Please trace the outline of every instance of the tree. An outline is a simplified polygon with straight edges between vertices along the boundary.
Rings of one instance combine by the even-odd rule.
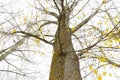
[[[119,51],[120,45],[119,47],[120,38],[119,33],[120,35],[119,20],[120,16],[119,15],[119,6],[115,6],[115,1],[111,0],[96,1],[87,0],[89,1],[75,0],[33,0],[33,4],[32,1],[31,2],[27,2],[33,10],[33,14],[32,16],[30,15],[22,16],[21,12],[17,10],[17,13],[10,12],[4,7],[2,12],[0,13],[6,15],[4,16],[9,16],[9,18],[5,19],[7,21],[1,23],[0,33],[2,38],[6,37],[5,38],[5,40],[1,38],[1,44],[2,42],[4,46],[5,47],[1,48],[0,54],[0,61],[4,60],[9,64],[17,68],[17,67],[9,63],[9,61],[5,59],[14,53],[16,56],[15,52],[18,51],[22,53],[23,56],[25,54],[21,52],[28,51],[35,52],[31,47],[31,42],[35,48],[36,44],[39,46],[46,43],[54,48],[53,49],[53,54],[51,66],[50,71],[49,80],[84,80],[89,75],[94,73],[94,74],[98,76],[96,77],[98,80],[102,80],[102,76],[104,76],[109,73],[105,71],[103,71],[103,75],[99,74],[98,73],[98,69],[105,66],[109,66],[111,65],[115,66],[119,68],[120,64],[116,61],[114,61],[118,59],[115,56],[117,54],[119,55],[117,51]],[[11,45],[6,47],[7,41],[13,42],[10,44]],[[86,70],[89,68],[88,74],[86,74],[82,71]],[[94,9],[90,10],[90,6],[94,4]],[[85,61],[90,62],[87,60],[93,61],[91,62],[86,64]],[[13,72],[14,73],[21,75],[23,75],[17,72]],[[7,38],[9,39],[11,37],[12,39],[8,41]],[[112,53],[113,54],[115,55],[111,58]],[[110,11],[114,11],[114,14],[110,14],[113,13]],[[20,58],[27,60],[23,57]],[[13,71],[6,71],[8,72],[12,72]],[[24,48],[27,46],[29,48]],[[4,71],[6,70],[2,70],[0,71]],[[7,26],[9,25],[10,27]]]

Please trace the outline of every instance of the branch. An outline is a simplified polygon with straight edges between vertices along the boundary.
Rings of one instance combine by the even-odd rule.
[[[117,63],[113,61],[106,57],[99,57],[101,59],[105,58],[103,59],[105,59],[105,63],[106,61],[107,63],[115,66],[116,67],[120,68],[120,63]],[[98,59],[98,57],[99,56],[95,57],[97,56],[93,57],[95,56],[89,58],[94,58]],[[87,58],[85,56],[81,58]]]
[[[51,45],[54,45],[52,43],[42,38],[41,38],[37,35],[32,34],[27,32],[21,31],[16,31],[16,33],[20,33],[25,34],[29,37],[34,37],[41,40],[42,41]]]
[[[107,14],[113,26],[117,25],[115,24],[113,19],[111,15],[106,11]]]
[[[109,64],[104,64],[99,66],[95,69],[101,69],[99,68],[106,66],[104,65],[108,65]],[[83,79],[90,75],[93,71],[94,73],[94,70],[92,70],[92,71],[88,73],[88,74],[83,77]]]
[[[10,72],[16,74],[27,77],[29,77],[24,74],[19,73],[14,71],[6,70],[0,70],[2,72]]]
[[[119,20],[118,24],[115,25],[114,28],[110,31],[104,36],[97,41],[97,42],[90,46],[84,49],[76,51],[81,53],[78,54],[78,56],[81,56],[86,53],[99,43],[104,40],[108,35],[109,37],[109,35],[113,30],[114,32],[114,30],[118,25],[120,22]]]
[[[98,40],[96,43],[84,49],[76,51],[81,53],[77,54],[78,58],[80,55],[80,57],[84,54],[86,53],[99,43],[101,40]]]
[[[35,64],[34,62],[26,58],[19,55],[13,54],[10,55],[16,56],[20,58],[25,60],[26,61],[30,63],[34,63]],[[17,49],[16,51],[18,51]]]
[[[55,0],[53,0],[54,3],[60,15],[60,10]]]
[[[111,22],[114,27],[115,30],[119,29],[119,25],[118,25],[120,22],[120,21],[116,24],[113,19],[109,12],[106,11],[107,14]],[[117,25],[117,26],[116,27],[116,25]],[[118,34],[119,34],[119,33],[118,32]]]
[[[45,13],[53,16],[57,18],[58,19],[59,19],[59,15],[57,13],[48,11]]]
[[[42,9],[35,7],[37,9],[41,11],[47,13],[45,14],[51,15],[57,18],[58,20],[59,16],[57,13],[46,10],[46,8],[39,2],[38,1],[39,5],[44,9]]]
[[[39,31],[40,29],[40,28],[46,25],[50,24],[54,24],[58,25],[58,22],[56,21],[48,21],[44,23],[40,26]]]
[[[28,38],[23,38],[20,40],[15,44],[8,48],[4,49],[0,51],[0,61],[4,60],[7,56],[16,50],[16,48],[17,48],[24,43],[24,41]]]
[[[37,9],[44,12],[49,15],[51,15],[58,19],[59,19],[59,15],[57,13],[46,10],[47,9],[42,10],[38,8],[35,9]]]
[[[7,63],[15,68],[19,71],[23,73],[19,68],[11,63],[5,59],[4,59],[6,63]]]
[[[108,63],[112,65],[116,65],[114,66],[120,68],[120,62],[119,64],[114,62],[107,58],[106,58]]]
[[[75,27],[75,29],[71,32],[74,33],[83,26],[87,23],[89,22],[87,21],[90,21],[98,12],[103,4],[102,4],[96,9],[97,10],[93,13],[87,18]]]
[[[82,7],[76,14],[69,18],[72,19],[73,18],[81,12],[83,8],[87,5],[90,0],[88,0]]]
[[[70,7],[70,11],[71,11],[78,5],[79,1],[82,1],[80,0],[76,0],[78,1],[74,0]]]
[[[73,35],[77,40],[80,44],[83,49],[83,47],[82,42],[80,41],[78,37],[74,34]]]

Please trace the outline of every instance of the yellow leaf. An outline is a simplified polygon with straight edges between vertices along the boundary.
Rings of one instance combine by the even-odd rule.
[[[106,28],[105,32],[106,31],[107,34],[110,30],[109,28]]]
[[[74,31],[75,29],[76,28],[72,27],[71,30]]]
[[[41,33],[43,29],[41,26],[39,30]]]
[[[34,52],[34,55],[36,55],[36,52]]]
[[[100,74],[97,78],[97,80],[102,80],[102,76]]]
[[[111,37],[115,34],[112,32],[108,35]]]
[[[99,22],[96,24],[100,25],[103,23]]]
[[[41,55],[44,55],[44,52],[41,52]]]
[[[107,62],[107,58],[103,57],[101,58],[101,62]]]
[[[87,14],[83,14],[84,18],[86,15]]]
[[[14,28],[12,31],[11,29],[11,32],[12,34],[17,32],[16,31]]]
[[[109,21],[110,20],[105,20],[104,24],[107,24]]]
[[[114,68],[116,68],[116,64],[112,64]]]
[[[103,0],[102,3],[106,3],[107,1],[108,0]]]
[[[119,21],[119,20],[115,19],[114,21],[117,25]]]
[[[112,43],[113,41],[114,40],[108,39],[109,43]]]
[[[116,48],[120,48],[120,46],[118,45],[116,46],[114,47]]]
[[[36,38],[35,41],[37,43],[41,42],[39,41],[41,40]]]
[[[107,40],[109,41],[105,41],[104,44],[106,47],[112,47],[113,45],[112,40]]]
[[[91,64],[89,67],[89,70],[92,70],[93,68],[93,66]]]
[[[103,71],[103,76],[106,76],[107,72]]]
[[[40,40],[40,39],[35,38],[35,42],[37,46],[39,46]]]
[[[94,69],[93,73],[94,71],[94,75],[95,73],[97,76],[98,72],[97,69]]]
[[[99,55],[97,58],[100,62],[101,58]]]
[[[112,75],[110,72],[109,76],[111,77]]]
[[[24,23],[26,23],[26,18],[24,18]]]
[[[120,42],[120,38],[115,37],[114,40],[114,41],[119,42]]]
[[[24,23],[28,22],[27,21],[27,16],[24,16],[23,19]]]
[[[106,15],[104,15],[104,18],[108,18],[108,16]]]
[[[48,13],[48,7],[45,8],[45,13]]]

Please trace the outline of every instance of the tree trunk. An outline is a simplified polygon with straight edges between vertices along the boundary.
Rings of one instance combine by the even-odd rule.
[[[55,53],[54,52],[51,66],[50,76],[49,80],[82,80],[81,77],[79,67],[79,63],[78,58],[74,52],[70,52],[72,53],[67,53],[67,55],[58,55]]]
[[[66,15],[61,13],[59,23],[58,29],[56,33],[55,41],[53,47],[54,47],[54,51],[51,65],[50,75],[49,80],[82,80],[79,67],[79,61],[77,56],[74,50],[71,39],[71,34],[69,29],[68,31],[68,23],[69,19],[68,19],[69,17],[67,16],[66,18]]]

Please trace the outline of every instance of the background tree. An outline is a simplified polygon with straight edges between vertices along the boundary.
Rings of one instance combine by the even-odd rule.
[[[22,79],[26,80],[31,79],[39,79],[40,72],[38,69],[42,68],[37,64],[41,64],[36,59],[44,56],[47,60],[47,54],[52,55],[52,61],[49,76],[49,80],[86,80],[90,78],[92,79],[99,80],[110,77],[113,75],[109,69],[114,69],[114,67],[118,69],[120,67],[119,60],[119,51],[120,45],[119,47],[120,38],[119,33],[120,35],[119,20],[120,16],[119,15],[119,1],[115,0],[100,0],[44,0],[35,0],[27,1],[29,0],[21,1],[17,1],[13,0],[9,3],[1,2],[1,13],[0,11],[2,17],[0,22],[0,42],[1,46],[0,55],[0,60],[2,65],[0,69],[1,76],[0,77],[2,80],[11,79],[18,79],[22,80]],[[120,77],[115,75],[114,75],[114,79]],[[4,75],[8,76],[3,78],[3,74]],[[24,4],[25,8],[24,6],[20,4]]]

